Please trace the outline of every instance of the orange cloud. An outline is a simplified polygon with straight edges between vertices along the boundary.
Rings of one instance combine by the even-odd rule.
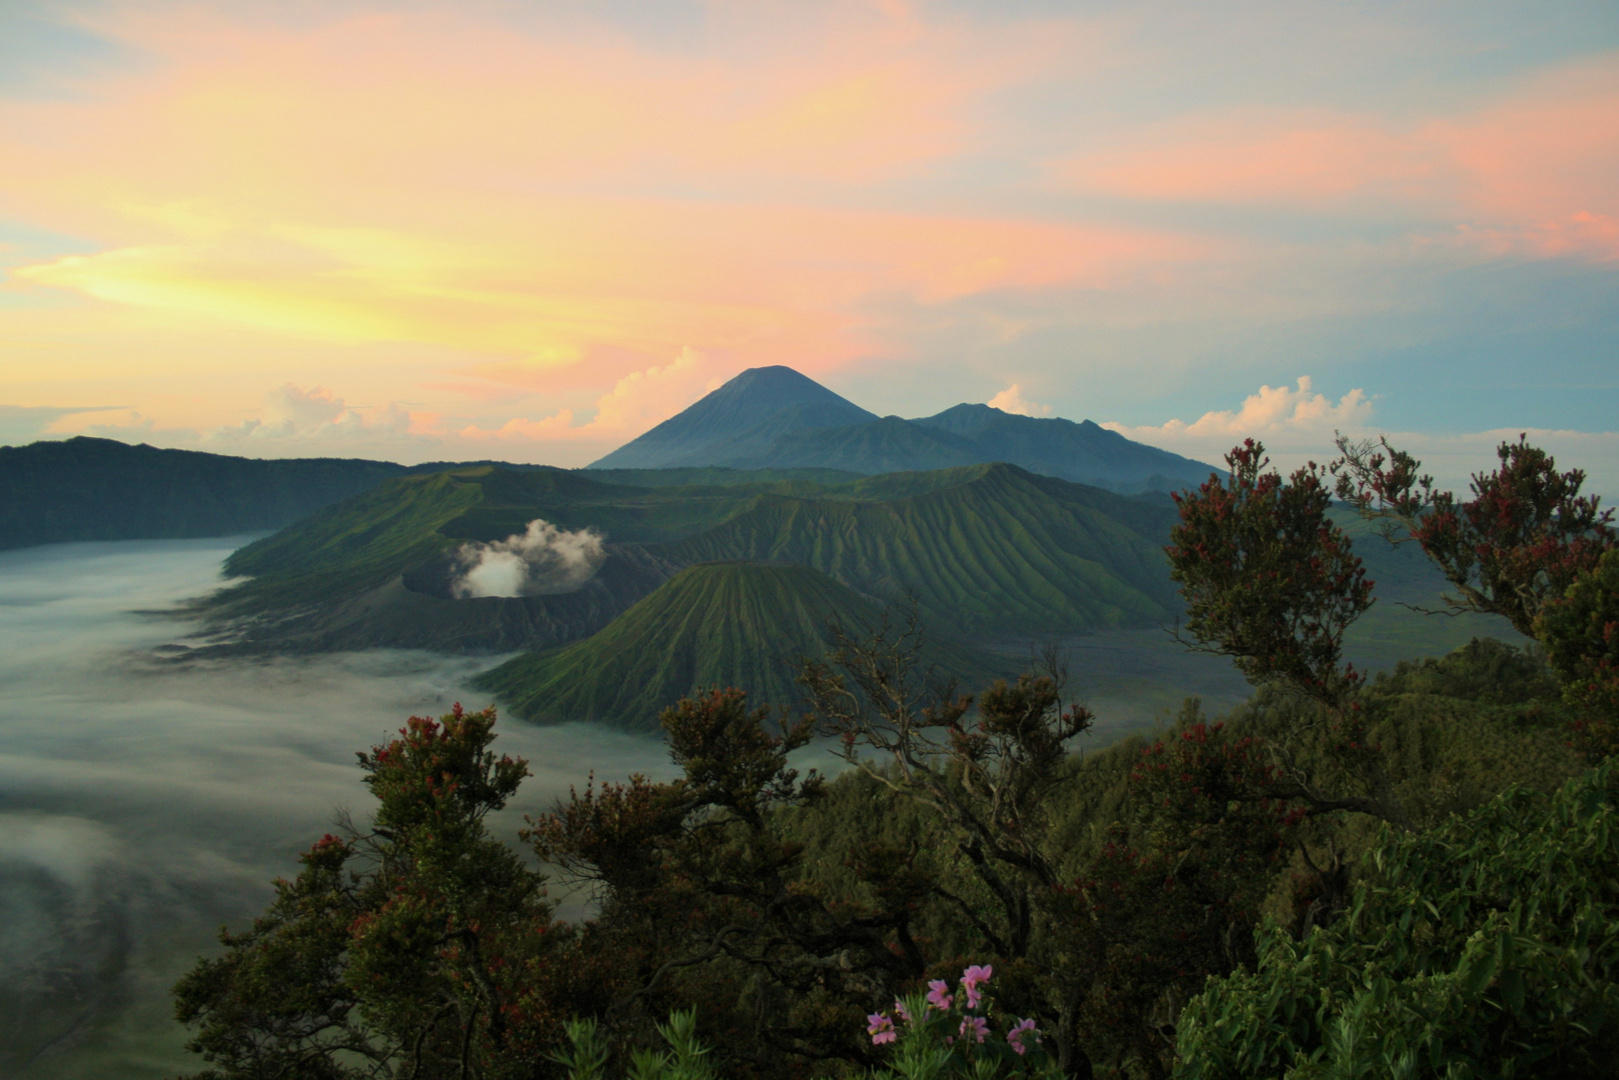
[[[104,247],[15,269],[14,282],[145,310],[157,325],[252,329],[320,344],[427,343],[484,357],[477,374],[524,385],[598,355],[666,357],[688,343],[758,362],[788,362],[816,370],[877,349],[857,311],[867,298],[901,296],[932,304],[988,290],[1104,286],[1163,262],[1202,258],[1203,246],[1167,233],[1070,225],[1003,215],[865,205],[842,194],[927,170],[975,134],[975,96],[1030,78],[1075,41],[1064,25],[980,27],[855,6],[830,8],[804,36],[757,36],[754,49],[656,50],[600,28],[556,36],[513,29],[474,5],[457,12],[361,13],[298,26],[255,21],[250,15],[152,9],[99,14],[96,28],[148,54],[152,64],[87,84],[73,99],[0,101],[0,158],[25,164],[0,178],[0,204],[42,226],[100,240]],[[713,34],[748,37],[746,9],[718,9]]]

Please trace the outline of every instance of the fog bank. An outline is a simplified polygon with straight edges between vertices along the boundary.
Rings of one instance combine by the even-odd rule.
[[[467,680],[494,661],[386,651],[304,658],[175,664],[151,651],[188,633],[188,625],[154,612],[218,585],[221,561],[239,542],[223,540],[60,545],[0,553],[0,838],[0,1074],[9,1077],[158,1077],[200,1067],[180,1052],[184,1034],[172,1021],[166,986],[211,944],[221,922],[239,927],[267,903],[271,878],[296,872],[296,854],[330,827],[337,809],[351,809],[359,819],[371,809],[354,753],[386,738],[411,714],[438,715],[458,700],[474,708],[487,703]],[[513,840],[522,813],[538,810],[593,770],[610,779],[638,770],[662,777],[670,773],[661,745],[651,739],[577,725],[542,728],[502,721],[496,748],[528,758],[533,772],[515,806],[493,826]]]

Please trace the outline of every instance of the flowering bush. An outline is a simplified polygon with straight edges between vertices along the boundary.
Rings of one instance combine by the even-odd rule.
[[[973,965],[963,970],[957,994],[946,980],[931,980],[928,991],[895,1000],[892,1017],[886,1011],[869,1015],[867,1031],[876,1046],[894,1045],[893,1055],[887,1068],[874,1071],[872,1080],[932,1080],[943,1077],[968,1076],[981,1080],[1004,1075],[1025,1075],[1054,1078],[1058,1076],[1055,1060],[1047,1053],[1033,1019],[1011,1017],[996,1010],[985,988],[994,973],[990,965]],[[1005,1030],[996,1035],[994,1024]]]

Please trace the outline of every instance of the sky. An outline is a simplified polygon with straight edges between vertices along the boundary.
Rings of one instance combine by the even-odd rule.
[[[1495,443],[1523,431],[1619,495],[1619,4],[1599,3],[1098,3],[448,2],[0,0],[0,443],[85,434],[263,457],[341,455],[411,461],[492,458],[581,466],[635,436],[747,367],[787,363],[877,413],[924,416],[962,401],[1098,423],[1209,462],[1244,435],[1263,438],[1284,462],[1331,455],[1333,432],[1392,435],[1452,484],[1490,463]]]

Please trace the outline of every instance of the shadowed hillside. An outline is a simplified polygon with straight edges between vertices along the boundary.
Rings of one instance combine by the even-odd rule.
[[[361,493],[388,479],[416,470],[386,462],[328,458],[265,460],[151,447],[83,436],[61,441],[43,441],[20,447],[0,447],[0,549],[50,543],[134,539],[167,539],[221,536],[283,527],[321,508]]]

